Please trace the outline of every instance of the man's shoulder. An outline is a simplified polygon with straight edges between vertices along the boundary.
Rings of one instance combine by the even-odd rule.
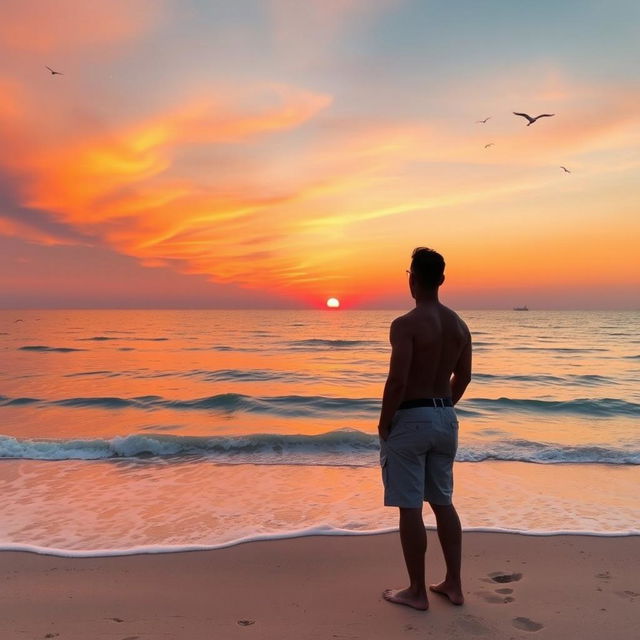
[[[398,338],[404,335],[411,333],[414,322],[411,312],[409,312],[397,317],[390,323],[390,333],[393,340],[394,337]]]
[[[391,327],[399,329],[408,328],[414,322],[415,310],[410,310],[404,314],[397,317],[391,322]]]
[[[467,341],[470,342],[471,340],[471,333],[466,323],[460,316],[458,313],[450,309],[448,309],[457,323],[460,331],[463,333]]]
[[[446,305],[441,304],[441,309],[447,314],[458,322],[459,322],[466,330],[467,326],[465,322],[458,313],[449,307],[445,306]]]

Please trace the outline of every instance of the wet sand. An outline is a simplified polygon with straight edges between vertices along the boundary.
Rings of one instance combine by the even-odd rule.
[[[466,605],[455,607],[442,597],[431,593],[429,612],[420,612],[382,600],[382,589],[407,586],[397,534],[345,537],[326,536],[248,543],[221,550],[95,558],[65,558],[21,552],[0,552],[2,640],[48,638],[64,640],[229,639],[313,639],[464,638],[483,637],[495,639],[538,638],[624,639],[635,637],[640,620],[640,537],[602,537],[562,535],[543,537],[495,533],[465,533],[462,565]],[[435,583],[443,577],[443,561],[435,532],[429,531],[428,580]]]

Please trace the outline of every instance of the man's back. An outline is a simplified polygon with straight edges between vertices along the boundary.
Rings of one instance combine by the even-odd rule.
[[[403,316],[397,319],[403,330],[411,334],[413,345],[411,363],[403,400],[430,397],[448,397],[452,396],[451,385],[451,374],[464,375],[470,366],[470,334],[466,325],[455,312],[438,302],[427,305],[420,305]]]

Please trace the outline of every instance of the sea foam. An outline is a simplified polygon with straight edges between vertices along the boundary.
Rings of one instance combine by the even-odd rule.
[[[9,436],[0,436],[0,458],[47,460],[90,460],[143,457],[168,459],[183,456],[198,456],[224,464],[343,466],[374,466],[378,464],[379,440],[376,435],[353,429],[340,429],[317,435],[260,433],[241,436],[189,436],[159,433],[133,434],[106,439],[20,439]],[[511,438],[463,445],[458,449],[457,460],[461,462],[481,462],[487,460],[500,460],[539,463],[593,463],[623,465],[640,465],[640,450],[633,448],[620,448],[590,445],[565,445]]]

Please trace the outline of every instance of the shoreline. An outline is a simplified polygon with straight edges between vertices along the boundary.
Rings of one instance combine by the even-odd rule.
[[[537,635],[550,638],[568,637],[621,639],[633,636],[639,619],[640,536],[536,535],[466,531],[463,538],[463,586],[467,603],[453,608],[444,598],[431,594],[429,611],[425,613],[388,603],[381,598],[382,589],[407,586],[397,532],[365,535],[326,535],[246,542],[215,550],[75,558],[39,554],[25,551],[0,551],[0,569],[5,586],[0,604],[5,639],[57,637],[63,640],[94,638],[240,638],[250,633],[252,637],[292,639],[422,637],[459,639],[480,636],[506,640]],[[435,533],[428,532],[427,580],[434,583],[443,577],[443,561]]]
[[[145,545],[125,549],[73,550],[58,548],[40,547],[36,545],[16,544],[0,545],[0,553],[26,553],[54,558],[108,558],[198,552],[210,552],[227,549],[246,544],[262,542],[271,542],[293,540],[312,537],[363,537],[398,534],[398,527],[367,531],[340,529],[327,526],[319,526],[308,529],[269,534],[258,534],[239,539],[208,545],[204,544],[164,546],[160,545]],[[619,538],[640,537],[640,529],[626,532],[608,532],[564,530],[556,531],[529,531],[483,527],[463,527],[463,534],[489,534],[531,537],[546,537],[567,536],[601,538]],[[432,524],[425,524],[426,531],[436,533],[436,526]]]

